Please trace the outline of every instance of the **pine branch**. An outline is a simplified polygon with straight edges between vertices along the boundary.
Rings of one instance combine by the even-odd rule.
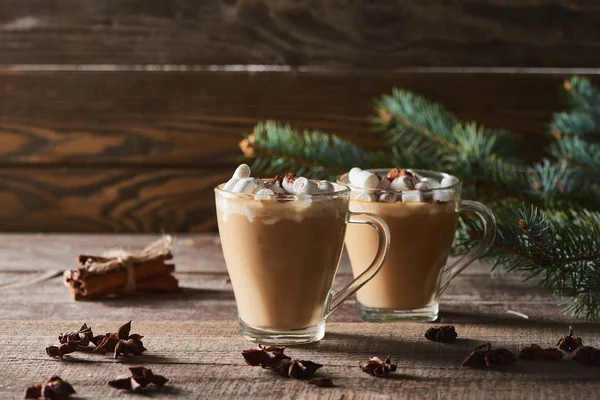
[[[600,134],[600,120],[593,115],[587,112],[575,111],[563,112],[555,113],[553,120],[550,125],[550,130],[553,136],[558,139],[564,136],[573,135],[596,135]]]
[[[587,211],[565,213],[548,210],[542,211],[534,207],[521,206],[505,208],[501,210],[497,209],[498,227],[497,239],[492,250],[485,256],[495,260],[495,267],[502,265],[507,272],[524,274],[527,279],[537,278],[542,286],[553,289],[559,296],[569,298],[565,303],[566,310],[576,317],[596,318],[600,316],[600,274],[596,273],[600,263],[600,214]],[[481,235],[480,227],[467,224],[467,235],[474,241],[466,243],[469,248]]]
[[[563,138],[554,143],[550,150],[551,154],[558,159],[567,161],[572,167],[580,167],[587,171],[592,172],[597,176],[600,169],[600,145],[587,141],[578,136],[572,136]]]
[[[590,80],[580,76],[574,76],[563,83],[564,92],[567,102],[571,109],[588,113],[593,113],[600,114],[600,93],[597,88],[593,86]]]
[[[301,175],[314,178],[332,178],[344,172],[355,166],[366,168],[375,165],[384,167],[392,166],[390,158],[379,151],[367,151],[335,136],[316,131],[308,131],[298,132],[288,125],[283,125],[272,121],[257,124],[253,131],[240,145],[247,158],[255,158],[253,168],[268,173],[282,173],[293,171]]]
[[[453,142],[453,135],[452,130],[459,121],[441,105],[433,103],[422,97],[405,90],[394,89],[391,95],[384,95],[375,101],[377,116],[373,119],[378,130],[386,132],[389,144],[397,147],[404,148],[411,146],[419,151],[423,158],[431,158],[443,151],[450,150],[456,150],[456,146]]]

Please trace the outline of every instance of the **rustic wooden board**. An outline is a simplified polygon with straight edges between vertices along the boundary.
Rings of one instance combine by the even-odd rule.
[[[373,133],[369,121],[373,98],[395,86],[408,88],[445,104],[463,120],[476,120],[495,128],[508,128],[521,135],[525,157],[539,158],[549,137],[545,132],[552,113],[560,109],[559,86],[566,75],[469,73],[343,73],[321,72],[293,73],[266,72],[254,74],[246,72],[75,72],[71,71],[29,72],[6,69],[0,74],[0,224],[5,231],[78,232],[187,232],[215,230],[212,186],[226,180],[241,155],[237,145],[244,133],[249,133],[256,122],[270,118],[289,122],[301,128],[321,129],[341,136],[363,146],[381,147],[381,136]]]
[[[214,230],[216,226],[213,188],[231,175],[231,170],[181,169],[159,169],[95,167],[53,168],[34,167],[5,169],[0,173],[0,225],[3,231],[80,232],[161,232]]]
[[[0,165],[40,164],[81,165],[140,165],[189,167],[204,166],[212,167],[231,166],[240,155],[238,144],[244,134],[250,133],[257,121],[272,119],[289,122],[300,128],[311,128],[337,134],[363,146],[376,147],[381,145],[381,136],[374,133],[368,118],[373,115],[372,99],[397,87],[412,90],[441,103],[466,121],[476,120],[490,127],[508,129],[523,136],[528,156],[539,156],[552,113],[561,109],[560,86],[568,74],[472,73],[433,73],[419,72],[363,73],[308,72],[302,73],[268,72],[138,72],[62,71],[40,72],[5,70],[0,75]]]
[[[184,289],[179,293],[156,295],[149,299],[142,295],[98,301],[74,302],[62,282],[62,275],[56,274],[51,279],[48,273],[0,273],[0,294],[4,295],[0,313],[4,318],[26,320],[40,319],[59,320],[66,318],[86,320],[95,317],[102,320],[141,319],[148,321],[205,321],[225,321],[235,319],[236,314],[235,301],[231,287],[226,281],[226,273],[206,273],[200,271],[196,273],[177,273],[176,277]],[[508,320],[516,320],[521,318],[505,312],[511,310],[541,319],[557,319],[557,299],[546,292],[535,290],[533,284],[521,284],[520,277],[509,277],[492,280],[489,275],[467,275],[456,279],[442,298],[442,319],[450,321],[460,321],[469,320],[469,315],[479,312]],[[354,297],[331,317],[331,321],[360,321]],[[343,272],[336,279],[334,289],[340,289],[351,280],[351,274]],[[164,303],[169,312],[156,313],[156,307]]]
[[[83,398],[101,398],[119,396],[119,392],[106,386],[106,382],[126,373],[128,366],[143,365],[172,379],[168,386],[152,394],[152,398],[323,398],[327,399],[352,398],[378,399],[405,398],[435,398],[496,399],[561,398],[564,394],[573,399],[586,399],[599,388],[596,368],[584,367],[572,361],[546,362],[522,362],[498,371],[480,371],[460,367],[461,360],[478,344],[488,342],[516,351],[530,343],[532,338],[544,345],[551,345],[565,331],[561,324],[547,326],[514,326],[456,325],[461,339],[455,345],[442,345],[428,342],[421,336],[428,325],[413,323],[397,324],[329,323],[327,337],[318,344],[287,349],[288,353],[301,359],[309,359],[324,365],[318,375],[331,377],[339,387],[326,389],[312,387],[303,382],[279,377],[263,370],[246,366],[240,354],[241,350],[253,347],[238,337],[236,323],[133,323],[133,330],[144,335],[148,351],[130,362],[115,361],[106,356],[78,353],[62,361],[46,358],[42,347],[55,341],[55,335],[77,326],[78,321],[44,322],[0,321],[0,399],[12,399],[27,386],[55,373],[73,384]],[[398,373],[393,379],[378,379],[362,373],[357,366],[373,355],[384,357],[389,354],[398,364]],[[597,326],[578,326],[578,333],[592,345],[600,344],[594,337],[599,331]],[[113,331],[119,322],[93,324],[98,332]]]
[[[104,301],[74,302],[63,285],[60,272],[68,268],[74,268],[76,257],[80,254],[101,255],[104,251],[118,247],[133,251],[139,250],[154,240],[156,236],[140,235],[43,235],[3,234],[0,248],[0,292],[4,299],[0,307],[0,319],[37,319],[61,320],[68,314],[71,319],[96,317],[100,319],[139,318],[146,320],[230,320],[236,316],[235,303],[230,284],[226,282],[227,272],[217,235],[181,235],[175,237],[173,250],[177,277],[184,290],[179,293],[157,295],[153,301],[144,300],[144,296],[135,296]],[[521,277],[510,275],[501,275],[491,280],[488,266],[477,264],[466,269],[452,284],[442,299],[442,315],[449,320],[456,321],[470,320],[478,312],[503,320],[515,320],[521,318],[505,312],[511,310],[542,319],[569,320],[557,314],[556,299],[548,292],[535,289],[535,282],[521,283]],[[333,321],[359,321],[355,301],[353,297],[331,317]],[[342,288],[351,278],[350,267],[347,259],[344,255],[334,288]],[[170,310],[167,314],[156,313],[156,307],[164,303]],[[132,315],[124,315],[124,308]],[[197,307],[189,307],[193,302]]]
[[[108,250],[118,248],[133,252],[141,250],[146,246],[160,238],[160,235],[146,235],[98,234],[92,235],[54,234],[50,235],[38,234],[8,234],[4,233],[0,242],[0,271],[10,273],[43,273],[75,267],[77,258],[79,254],[101,255]],[[176,256],[177,271],[184,273],[225,273],[226,270],[218,236],[214,234],[174,235],[173,251]]]
[[[50,2],[46,0],[4,0],[0,17],[0,59],[2,63],[41,64],[161,64],[279,64],[296,66],[315,65],[323,66],[386,69],[415,65],[438,66],[543,66],[598,67],[600,63],[598,24],[600,20],[600,9],[597,3],[583,0],[530,0],[454,1],[433,0],[425,3],[402,0],[380,2],[360,1],[341,1],[287,0],[274,2],[262,0],[212,1],[198,2],[193,0],[159,1],[137,0],[67,0]]]
[[[286,379],[244,365],[239,351],[252,346],[238,336],[234,297],[230,285],[224,281],[226,274],[218,239],[213,235],[180,235],[175,238],[174,254],[183,291],[175,294],[136,296],[89,302],[73,302],[58,276],[52,276],[81,253],[97,254],[118,244],[131,250],[139,250],[156,237],[147,235],[0,235],[0,356],[0,399],[17,398],[25,387],[56,373],[73,384],[81,398],[111,398],[122,394],[106,386],[106,382],[126,373],[128,366],[143,365],[172,379],[169,386],[148,396],[155,398],[297,398],[352,399],[433,398],[499,399],[558,398],[586,399],[600,388],[596,368],[586,368],[572,361],[520,363],[499,371],[480,371],[460,368],[460,361],[478,344],[488,342],[516,351],[532,342],[550,347],[565,331],[570,319],[559,314],[555,299],[549,293],[535,288],[533,283],[519,283],[520,277],[507,275],[492,279],[483,265],[470,267],[454,281],[442,299],[442,322],[456,324],[461,339],[453,346],[427,342],[422,336],[430,324],[412,323],[373,324],[360,322],[354,299],[346,303],[329,318],[326,338],[319,343],[287,349],[290,355],[324,364],[321,374],[331,377],[338,386],[331,389],[314,388],[303,382]],[[83,322],[89,323],[96,333],[111,331],[128,319],[133,319],[133,331],[143,335],[148,352],[128,362],[86,353],[77,353],[61,362],[46,357],[43,348],[56,342],[56,334],[76,328]],[[375,355],[383,357],[389,354],[399,365],[398,377],[386,380],[373,378],[361,372],[356,365]],[[577,333],[590,345],[599,346],[600,325],[575,321]],[[350,279],[348,266],[345,260],[334,287],[339,288]],[[511,313],[507,310],[518,311],[528,315],[528,320]]]

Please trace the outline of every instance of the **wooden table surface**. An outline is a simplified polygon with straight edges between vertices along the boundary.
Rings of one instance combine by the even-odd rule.
[[[568,360],[553,362],[521,362],[501,370],[477,370],[459,367],[461,360],[478,344],[487,342],[516,351],[533,342],[547,347],[554,344],[572,322],[585,344],[600,346],[600,325],[570,320],[560,314],[556,297],[514,276],[491,277],[484,265],[471,267],[455,280],[441,300],[441,321],[456,325],[460,340],[450,346],[425,340],[423,334],[430,325],[423,323],[364,323],[359,320],[355,300],[349,300],[330,318],[325,339],[319,343],[287,349],[290,355],[322,363],[320,374],[331,377],[338,387],[318,388],[301,381],[283,378],[261,369],[246,366],[239,352],[254,346],[239,337],[233,292],[226,280],[226,271],[217,235],[180,236],[176,238],[174,250],[178,278],[184,290],[176,294],[144,295],[90,302],[74,302],[59,277],[61,270],[74,267],[77,254],[100,254],[106,249],[121,245],[133,250],[142,248],[156,237],[137,235],[1,235],[0,242],[0,399],[22,398],[25,387],[56,374],[73,384],[80,398],[92,399],[134,396],[108,387],[107,381],[127,373],[127,367],[143,365],[171,379],[168,385],[145,396],[155,398],[315,398],[334,399],[443,398],[460,399],[550,398],[589,399],[600,389],[600,368],[583,366]],[[97,355],[78,352],[62,361],[49,358],[43,353],[46,345],[56,344],[58,333],[74,330],[86,321],[97,334],[111,331],[127,320],[132,320],[133,332],[142,334],[148,351],[128,362]],[[379,379],[361,372],[358,365],[372,356],[384,357],[389,354],[398,365],[398,373],[392,379]],[[338,288],[351,278],[345,261],[335,282]],[[515,315],[511,310],[526,315],[528,319]]]

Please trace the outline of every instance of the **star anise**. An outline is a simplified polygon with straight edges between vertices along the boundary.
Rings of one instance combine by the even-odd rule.
[[[379,377],[388,377],[391,372],[395,372],[397,367],[396,364],[391,363],[389,355],[385,360],[382,360],[377,357],[370,358],[368,362],[360,366],[362,371],[371,375]]]
[[[64,355],[75,352],[78,347],[78,342],[68,342],[57,346],[47,346],[45,349],[47,355],[54,358],[58,358],[62,359]]]
[[[530,346],[523,348],[520,352],[519,359],[526,360],[530,360],[541,359],[549,361],[554,361],[562,359],[564,355],[559,349],[553,347],[544,349],[536,344],[531,344]]]
[[[90,329],[85,322],[78,331],[73,332],[69,332],[64,334],[61,333],[58,337],[59,343],[64,344],[70,342],[77,342],[79,347],[87,347],[90,343],[94,336],[91,327]]]
[[[323,365],[310,361],[293,359],[285,359],[279,362],[279,364],[268,368],[279,373],[280,375],[296,379],[308,379],[312,378],[314,374]]]
[[[251,366],[258,366],[278,373],[283,376],[298,379],[310,379],[314,374],[323,365],[310,361],[294,359],[284,354],[285,347],[280,347],[274,346],[266,347],[259,344],[256,349],[243,350],[242,354],[247,364]]]
[[[163,376],[153,374],[152,370],[141,367],[135,367],[129,368],[131,375],[130,377],[109,381],[108,385],[117,389],[121,389],[133,392],[136,392],[150,384],[160,387],[167,383],[169,380]]]
[[[320,377],[316,377],[318,378],[313,378],[307,381],[307,383],[313,385],[321,387],[333,387],[335,386],[333,382],[330,378]]]
[[[517,361],[517,359],[512,352],[506,349],[502,348],[492,350],[490,342],[477,347],[462,361],[461,365],[477,368],[490,368],[508,365]]]
[[[128,322],[120,327],[116,333],[108,333],[103,336],[97,336],[92,338],[91,341],[97,346],[95,351],[103,353],[114,352],[114,358],[117,359],[119,355],[123,355],[127,359],[131,354],[138,355],[142,354],[146,350],[141,340],[143,336],[136,334],[129,334],[131,327],[131,321]]]
[[[595,348],[591,346],[579,346],[573,353],[573,360],[585,365],[589,365],[600,366],[600,350]]]
[[[284,354],[285,347],[280,347],[274,346],[266,347],[260,344],[259,344],[256,349],[243,350],[242,354],[247,364],[253,366],[260,366],[264,368],[268,368],[279,365],[281,361],[290,359],[291,358]]]
[[[437,342],[448,343],[454,343],[458,335],[457,334],[454,326],[450,325],[443,325],[441,326],[436,326],[428,329],[425,334],[425,338],[431,341]]]
[[[76,392],[70,384],[57,376],[53,376],[41,384],[30,387],[27,388],[25,392],[25,399],[36,399],[41,398],[51,400],[67,400],[71,394],[75,394]]]
[[[61,333],[58,337],[60,344],[59,346],[49,346],[45,348],[46,354],[51,357],[62,359],[64,355],[75,352],[77,349],[84,348],[88,346],[93,337],[92,330],[84,323],[82,327],[78,331],[70,332],[63,334]]]
[[[571,326],[569,326],[568,335],[561,338],[557,342],[556,346],[565,351],[571,353],[576,349],[581,346],[583,346],[582,339],[574,335],[574,328]]]

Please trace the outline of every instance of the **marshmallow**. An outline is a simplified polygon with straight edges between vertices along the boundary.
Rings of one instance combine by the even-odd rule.
[[[240,179],[235,185],[232,191],[234,192],[241,193],[253,193],[257,190],[258,186],[258,181],[263,182],[258,179],[248,177],[246,178]]]
[[[379,197],[379,201],[382,202],[395,202],[397,201],[397,197],[395,193],[391,192],[383,192]]]
[[[453,185],[459,182],[458,178],[455,177],[450,175],[446,175],[442,180],[441,183],[441,187],[448,187]]]
[[[327,193],[325,194],[333,193],[335,192],[335,188],[333,184],[330,182],[325,180],[321,180],[318,184],[318,191],[321,193]]]
[[[429,181],[422,181],[415,184],[414,189],[422,191],[428,191],[435,188],[433,183]]]
[[[402,194],[402,201],[405,202],[422,202],[423,200],[423,194],[418,190],[413,190],[415,191],[410,191],[403,193]]]
[[[351,169],[348,174],[348,179],[350,183],[354,185],[354,181],[355,183],[357,180],[357,176],[361,171],[362,173],[362,169],[358,168],[359,167],[355,167]]]
[[[270,189],[272,191],[276,194],[286,194],[286,191],[284,190],[279,182],[275,181],[276,182],[269,182],[265,183],[265,187],[266,189]]]
[[[368,189],[376,189],[379,185],[379,178],[373,173],[369,171],[359,169],[355,167],[350,171],[349,176],[349,180],[352,185],[358,187]]]
[[[258,190],[265,188],[265,183],[262,179],[258,178],[254,178],[255,190],[254,189],[255,194]]]
[[[297,179],[295,174],[291,173],[289,173],[283,178],[282,185],[283,189],[287,192],[292,194],[296,194],[293,188],[294,181]]]
[[[292,188],[294,193],[299,195],[308,194],[308,195],[315,194],[319,193],[318,185],[312,181],[306,178],[302,177],[295,178]]]
[[[421,182],[426,183],[428,188],[431,189],[436,189],[441,187],[441,184],[436,180],[432,178],[429,178],[425,177],[421,179]]]
[[[378,198],[375,194],[370,193],[366,192],[362,192],[355,197],[355,199],[359,201],[376,202]]]
[[[406,175],[402,176],[400,176],[392,181],[390,185],[390,189],[394,190],[399,191],[413,190],[414,188],[415,183],[414,182],[414,178]]]
[[[246,164],[242,164],[238,166],[233,175],[232,178],[239,179],[247,178],[250,176],[251,172],[250,167]]]
[[[274,191],[270,189],[264,188],[259,190],[258,190],[255,195],[255,200],[273,200],[277,197]]]
[[[406,169],[406,173],[407,172],[411,174],[415,177],[417,181],[420,180],[425,179],[422,175],[418,174],[412,169]]]
[[[385,190],[390,188],[391,182],[391,180],[390,179],[386,177],[382,177],[379,182],[378,188],[381,189]]]
[[[233,191],[233,190],[235,186],[238,182],[239,180],[235,178],[231,178],[223,187],[222,189],[226,191]]]
[[[451,190],[438,190],[433,192],[433,200],[441,202],[445,202],[452,201],[453,199],[453,191]]]

